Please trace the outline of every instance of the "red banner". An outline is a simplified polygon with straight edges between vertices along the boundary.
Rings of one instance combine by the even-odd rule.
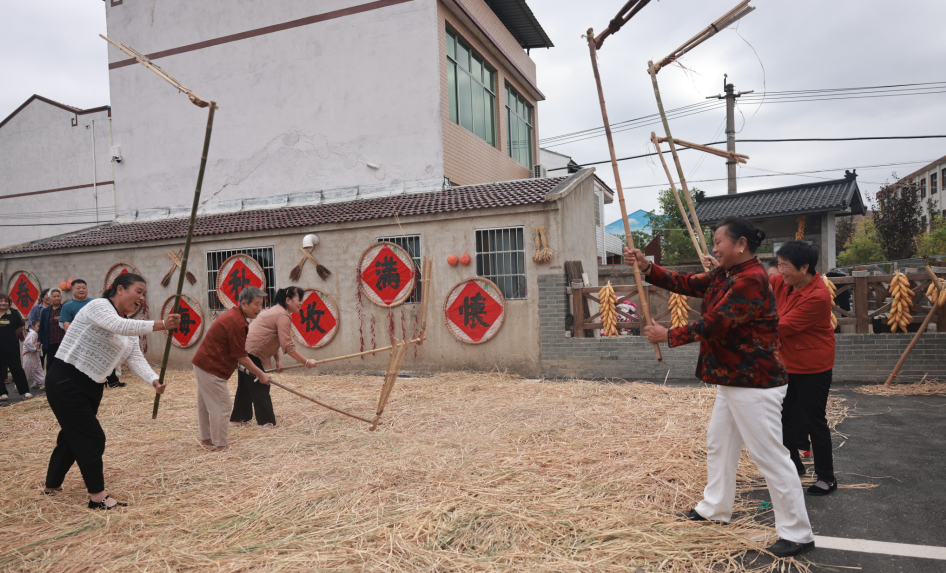
[[[310,348],[319,348],[329,343],[338,331],[339,313],[334,301],[328,294],[316,289],[310,289],[305,292],[300,310],[291,315],[293,336],[301,343]]]
[[[504,320],[504,298],[496,285],[487,279],[475,278],[460,282],[449,292],[445,306],[446,321],[448,328],[455,337],[464,342],[476,344],[488,341],[497,333]]]
[[[13,273],[8,283],[8,294],[13,300],[13,307],[19,311],[24,319],[26,319],[31,309],[37,302],[41,289],[39,281],[30,271],[20,270]]]
[[[189,295],[181,294],[179,313],[181,317],[180,326],[172,334],[172,344],[182,348],[186,348],[195,345],[201,338],[204,326],[204,320],[202,310],[199,303]],[[171,296],[167,299],[162,307],[161,316],[165,317],[172,312],[175,297]]]

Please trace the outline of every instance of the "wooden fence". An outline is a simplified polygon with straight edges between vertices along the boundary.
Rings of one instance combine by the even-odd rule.
[[[875,275],[851,277],[828,277],[837,287],[836,297],[848,291],[852,296],[850,312],[837,306],[833,307],[839,326],[854,325],[857,333],[872,333],[872,320],[876,317],[882,317],[883,332],[889,332],[885,319],[891,307],[889,288],[892,275]],[[600,287],[570,288],[572,299],[572,313],[574,318],[573,337],[584,338],[586,329],[602,329],[598,295]],[[931,310],[930,301],[924,296],[931,278],[925,273],[906,274],[914,294],[909,311],[913,318],[910,324],[920,324]],[[638,319],[618,308],[617,330],[639,330],[642,318],[637,287],[633,285],[613,285],[619,304],[633,301],[638,308]],[[653,285],[645,285],[643,289],[653,309],[657,300],[669,302],[669,292]],[[938,323],[937,330],[944,332],[946,323],[946,306],[938,307],[931,322]],[[670,327],[668,308],[652,317],[661,325]],[[584,303],[586,299],[594,304],[595,313],[585,318]],[[699,313],[695,310],[689,313],[688,320],[699,318]],[[691,297],[689,305],[695,309],[699,308],[695,301],[701,301]],[[937,276],[946,279],[946,272]]]

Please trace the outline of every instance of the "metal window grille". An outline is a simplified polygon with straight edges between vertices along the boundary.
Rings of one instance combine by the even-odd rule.
[[[476,265],[477,276],[489,279],[497,284],[506,299],[526,299],[525,252],[524,227],[511,227],[479,230],[475,231]]]
[[[237,254],[245,254],[251,256],[262,266],[266,279],[266,290],[268,297],[264,302],[264,307],[270,307],[275,299],[276,285],[274,267],[274,246],[266,247],[242,249],[207,251],[208,302],[210,310],[226,310],[219,300],[216,294],[216,284],[218,271],[221,265],[231,256]]]
[[[407,235],[403,236],[381,237],[376,240],[379,242],[391,242],[405,249],[411,256],[416,268],[416,279],[414,291],[406,303],[417,303],[421,301],[421,289],[420,287],[422,263],[421,239],[420,235]]]

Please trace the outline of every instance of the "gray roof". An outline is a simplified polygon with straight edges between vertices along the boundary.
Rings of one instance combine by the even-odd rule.
[[[536,48],[551,48],[553,44],[529,7],[525,0],[486,0],[487,4],[506,27],[523,49]]]
[[[696,203],[696,211],[702,224],[712,225],[727,216],[733,215],[751,219],[756,219],[817,213],[850,211],[850,215],[865,215],[864,202],[856,181],[856,175],[851,174],[843,179],[762,190],[749,192],[706,197]]]

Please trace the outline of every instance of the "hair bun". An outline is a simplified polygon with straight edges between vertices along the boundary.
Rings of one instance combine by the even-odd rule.
[[[765,240],[766,234],[764,230],[765,229],[758,228],[756,228],[756,235],[760,243]]]

